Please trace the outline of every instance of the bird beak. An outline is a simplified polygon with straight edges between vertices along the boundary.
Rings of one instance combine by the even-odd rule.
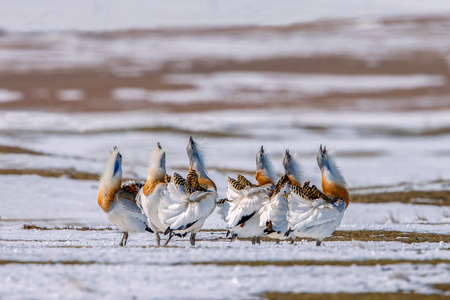
[[[159,149],[163,149],[162,148],[160,144],[160,142],[157,142],[157,146]]]

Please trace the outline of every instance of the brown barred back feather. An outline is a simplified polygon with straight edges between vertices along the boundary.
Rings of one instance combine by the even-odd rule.
[[[309,186],[310,185],[310,181],[306,181],[308,182],[305,182],[302,189],[303,189],[303,193],[310,199],[319,199],[319,198],[323,199],[327,201],[329,200],[327,196],[316,187],[315,185]]]
[[[229,200],[227,198],[223,198],[218,200],[217,199],[216,204],[221,205],[219,204],[223,204]]]
[[[292,192],[298,195],[303,198],[308,199],[308,198],[303,192],[303,188],[296,185],[292,185],[291,188],[291,192]]]
[[[279,193],[282,188],[289,182],[289,179],[287,175],[286,174],[282,176],[277,183],[277,184],[275,188],[275,193]]]
[[[313,191],[311,187],[310,186],[310,181],[306,181],[303,186],[302,188],[303,192],[307,197],[307,198],[312,199],[317,199],[313,196],[315,196]]]
[[[133,202],[134,203],[136,203],[136,195],[138,194],[133,193],[123,189],[122,189],[116,194],[116,198],[117,197],[121,199],[125,199],[124,198]]]
[[[127,181],[122,184],[121,189],[122,190],[131,194],[137,195],[139,191],[145,184],[145,182],[137,181],[139,182],[133,181]]]
[[[189,187],[195,190],[200,191],[206,191],[206,189],[204,188],[199,184],[197,172],[193,170],[192,170],[188,173],[187,178],[187,183]]]
[[[256,185],[252,183],[246,178],[243,175],[237,174],[237,180],[243,188],[247,187],[247,186],[251,187],[255,187]]]
[[[234,189],[238,190],[242,190],[244,188],[239,182],[232,178],[228,177],[228,181],[230,185],[231,184]]]
[[[190,189],[185,179],[179,174],[175,172],[173,176],[173,180],[175,185],[178,186],[184,186],[187,192],[191,193]]]

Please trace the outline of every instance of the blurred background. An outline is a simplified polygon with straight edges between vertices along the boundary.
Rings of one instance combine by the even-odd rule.
[[[109,149],[117,144],[124,157],[124,176],[145,179],[149,156],[159,141],[166,151],[168,172],[186,172],[188,165],[185,149],[190,134],[204,144],[211,177],[218,183],[219,196],[224,196],[227,178],[239,172],[250,176],[255,170],[255,155],[262,144],[270,154],[277,173],[282,174],[281,162],[285,149],[297,154],[306,178],[317,184],[321,183],[315,157],[321,143],[335,153],[356,202],[358,194],[373,194],[372,201],[378,199],[381,192],[441,192],[449,189],[450,129],[450,6],[448,1],[380,1],[362,0],[322,1],[148,1],[84,0],[54,1],[0,0],[0,170],[5,183],[4,196],[15,195],[17,176],[44,191],[43,199],[59,201],[60,192],[42,187],[59,185],[78,190],[75,197],[89,203],[93,213],[85,222],[92,224],[99,214],[96,204],[96,181],[104,166]],[[5,207],[9,219],[18,213],[11,207]],[[404,201],[419,201],[419,194],[413,194]],[[449,200],[440,194],[428,198]]]

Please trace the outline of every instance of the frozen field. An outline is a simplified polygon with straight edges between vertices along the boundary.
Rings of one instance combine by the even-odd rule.
[[[176,6],[154,1],[65,1],[65,5],[51,1],[0,1],[0,299],[299,299],[339,293],[342,299],[351,295],[361,300],[368,292],[387,299],[449,298],[450,293],[450,7],[446,1],[419,2],[415,1],[299,1],[185,1]],[[314,241],[297,239],[295,245],[265,239],[255,247],[247,240],[228,241],[224,223],[216,211],[207,219],[196,246],[191,247],[187,238],[175,238],[169,247],[157,247],[153,234],[131,234],[127,248],[118,247],[121,235],[107,220],[97,203],[98,179],[112,147],[117,145],[123,157],[124,178],[145,179],[150,155],[159,141],[166,152],[168,173],[187,174],[188,162],[185,150],[190,134],[204,146],[210,176],[217,185],[220,198],[225,196],[227,177],[240,173],[252,179],[255,169],[255,155],[262,144],[268,152],[278,175],[282,175],[282,158],[286,148],[300,159],[304,179],[320,186],[320,176],[315,157],[320,144],[335,153],[350,190],[351,201],[338,232],[317,248]]]
[[[445,293],[436,284],[448,284],[450,280],[450,211],[447,198],[410,196],[405,202],[379,202],[377,196],[392,192],[448,192],[450,175],[445,163],[450,153],[446,135],[429,136],[423,132],[447,127],[449,112],[422,114],[412,112],[389,115],[343,113],[339,128],[322,121],[320,133],[304,127],[315,126],[315,119],[331,119],[330,113],[319,112],[299,113],[285,110],[274,115],[264,112],[253,115],[240,111],[210,113],[155,114],[151,113],[72,114],[32,112],[4,112],[1,142],[5,151],[0,157],[4,175],[0,175],[2,188],[0,295],[5,298],[70,298],[165,298],[212,299],[265,298],[266,292],[320,293]],[[357,236],[325,241],[323,247],[317,248],[313,241],[300,240],[294,245],[266,240],[256,247],[248,241],[229,242],[225,237],[225,225],[216,212],[208,218],[197,246],[191,248],[187,239],[177,239],[168,247],[158,247],[152,234],[131,234],[129,245],[124,249],[117,247],[122,233],[112,229],[96,202],[98,183],[95,179],[102,170],[111,145],[118,145],[124,157],[125,177],[144,179],[150,152],[159,140],[167,152],[168,172],[188,172],[185,148],[189,133],[200,139],[204,137],[210,175],[217,182],[220,197],[224,197],[227,178],[239,172],[246,174],[254,172],[254,153],[262,143],[270,153],[277,171],[281,173],[281,160],[285,147],[297,153],[302,163],[304,177],[318,184],[319,178],[315,157],[318,145],[325,142],[330,149],[337,151],[339,162],[355,199],[357,194],[372,196],[374,203],[351,203],[339,229],[344,232],[375,231],[374,238],[361,239]],[[401,236],[391,239],[378,238],[390,232],[402,232]],[[391,134],[385,132],[404,132],[406,136]],[[18,121],[22,115],[28,124]],[[402,118],[411,122],[407,127]],[[24,225],[32,225],[30,229],[24,229]]]

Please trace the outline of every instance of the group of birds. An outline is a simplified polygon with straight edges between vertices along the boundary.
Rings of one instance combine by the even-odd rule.
[[[176,172],[171,178],[166,172],[166,156],[159,142],[153,154],[146,181],[132,181],[122,182],[122,157],[116,146],[112,151],[99,183],[98,203],[111,223],[124,232],[119,246],[126,246],[129,233],[148,232],[155,233],[158,247],[161,241],[160,234],[168,235],[166,246],[174,235],[183,237],[190,233],[190,244],[195,245],[196,235],[201,229],[205,221],[213,212],[216,206],[220,206],[219,212],[227,225],[227,236],[231,234],[231,240],[236,237],[243,238],[251,238],[253,244],[260,243],[260,236],[267,236],[278,241],[290,239],[293,244],[296,237],[311,238],[316,239],[316,245],[320,246],[323,239],[330,236],[340,224],[344,213],[349,203],[349,195],[345,180],[332,155],[321,145],[317,157],[317,161],[321,174],[321,190],[307,181],[302,184],[300,166],[299,162],[286,150],[283,160],[284,174],[277,182],[270,159],[261,146],[256,156],[256,171],[255,178],[258,183],[254,183],[238,173],[236,179],[228,178],[226,198],[218,200],[217,186],[208,176],[202,150],[191,136],[186,149],[189,160],[189,170],[186,179]]]

